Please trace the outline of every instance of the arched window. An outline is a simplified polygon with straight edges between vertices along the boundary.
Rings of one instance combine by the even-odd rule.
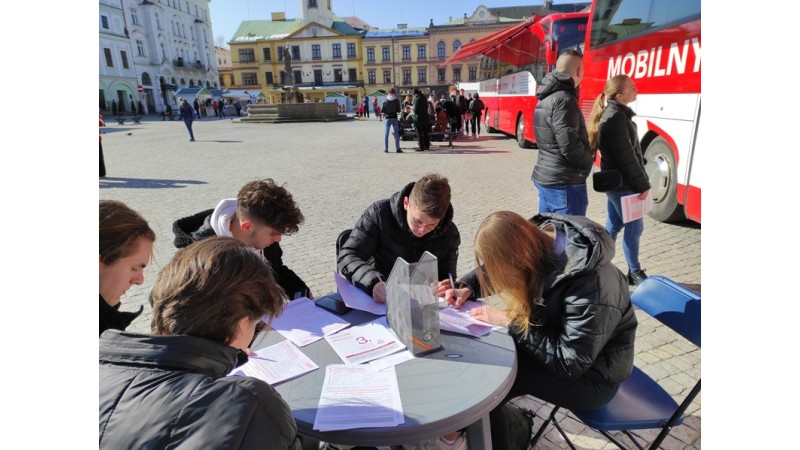
[[[173,76],[171,79],[171,84],[175,85],[176,84],[176,80]]]
[[[194,80],[190,79],[189,82],[189,87],[195,87],[195,85]]]
[[[147,72],[143,72],[142,75],[142,85],[147,86],[148,86],[152,85],[151,79],[149,74]]]
[[[437,50],[439,59],[440,58],[445,58],[446,49],[446,45],[443,41],[439,41],[437,45]]]
[[[180,80],[180,84],[181,86],[185,86],[186,84],[185,79],[181,78]]]
[[[461,46],[461,41],[457,39],[453,42],[453,52],[456,52]]]

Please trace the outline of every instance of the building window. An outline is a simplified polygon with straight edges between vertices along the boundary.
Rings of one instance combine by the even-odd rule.
[[[426,45],[422,44],[424,45],[418,45],[417,47],[418,51],[418,55],[417,59],[420,60],[425,60],[426,58]]]
[[[280,83],[281,85],[285,85],[286,79],[286,72],[284,71],[280,71],[279,74]]]
[[[341,59],[342,55],[341,52],[341,44],[337,43],[333,44],[332,45],[333,58],[340,59]]]
[[[254,50],[252,49],[240,49],[238,50],[239,56],[239,62],[242,63],[249,62],[253,62],[255,61]]]
[[[437,82],[440,83],[445,83],[446,81],[446,69],[444,68],[441,68],[437,69]]]
[[[382,62],[386,62],[390,61],[390,58],[389,47],[382,47]]]
[[[136,12],[136,8],[132,7],[130,9],[130,14],[131,20],[133,25],[141,25],[138,20],[138,17]]]
[[[319,44],[313,44],[312,47],[312,59],[317,60],[321,60],[321,48]]]
[[[284,47],[280,46],[277,48],[278,52],[278,61],[283,61],[284,57]]]
[[[461,41],[457,39],[453,42],[453,52],[455,53],[461,46]]]
[[[292,57],[294,60],[298,60],[301,58],[300,51],[300,46],[291,46],[292,56]]]
[[[299,84],[303,82],[302,79],[302,71],[300,70],[294,70],[293,73],[294,82],[295,84]]]
[[[243,85],[252,86],[252,85],[256,85],[258,84],[257,79],[257,73],[242,73],[242,81]]]
[[[108,48],[104,48],[104,52],[106,61],[107,67],[114,67],[113,63],[112,52],[111,54],[111,49]]]
[[[323,83],[323,74],[322,69],[314,69],[314,81],[315,85],[322,85]]]
[[[142,74],[142,78],[141,82],[143,86],[151,86],[152,84],[151,78],[149,74],[150,73],[144,72]]]
[[[446,46],[444,42],[443,41],[439,41],[437,45],[437,54],[439,59],[445,59],[446,53]]]
[[[468,68],[468,80],[471,81],[476,81],[477,79],[477,68],[473,66]]]
[[[383,82],[387,84],[391,83],[391,74],[390,70],[383,70]]]
[[[308,7],[311,8],[317,8],[317,1],[315,0],[308,0]]]
[[[160,22],[160,18],[157,12],[155,15],[156,22],[157,28],[157,29],[161,30],[162,28]]]
[[[270,70],[270,72],[265,72],[265,76],[266,84],[274,84],[273,79],[273,74]]]
[[[459,66],[458,68],[454,67],[453,70],[453,82],[460,82],[461,80],[461,69]]]
[[[129,69],[127,54],[125,51],[120,51],[121,59],[123,68],[128,69]]]
[[[355,68],[350,68],[349,67],[348,72],[349,81],[354,82],[357,80],[357,72]]]
[[[271,48],[262,48],[263,56],[264,61],[271,61]]]
[[[375,62],[375,49],[371,47],[369,48],[367,48],[367,61],[370,62]]]
[[[376,84],[376,71],[374,70],[369,70],[368,73],[368,84]]]
[[[356,56],[356,47],[355,43],[347,43],[347,54],[348,58],[355,58]]]
[[[101,24],[102,28],[107,29],[109,29],[109,25],[108,18],[107,16],[101,15]]]
[[[341,68],[335,68],[334,71],[334,81],[337,82],[342,82],[343,80],[343,72]]]
[[[426,77],[427,72],[426,68],[418,68],[418,83],[427,83],[427,75]]]
[[[402,73],[403,79],[403,84],[406,85],[410,85],[411,83],[411,70],[409,69],[403,69]]]
[[[224,76],[222,75],[220,75],[219,78],[219,82],[221,86],[225,86],[224,80]]]
[[[411,46],[409,45],[404,45],[402,48],[402,60],[410,60],[411,58],[410,54]]]

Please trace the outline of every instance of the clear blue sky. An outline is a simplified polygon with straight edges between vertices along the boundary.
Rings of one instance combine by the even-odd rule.
[[[393,28],[399,23],[406,23],[410,27],[420,27],[427,26],[432,18],[435,24],[446,23],[451,15],[454,19],[462,16],[466,13],[469,17],[480,4],[490,7],[536,5],[544,4],[542,0],[499,0],[495,3],[475,0],[400,0],[396,1],[376,0],[331,0],[334,13],[341,17],[348,16],[356,16],[371,25],[380,28]],[[224,43],[229,41],[243,20],[269,20],[272,12],[285,12],[287,18],[300,18],[301,0],[212,0],[209,5],[215,44],[222,35]],[[555,0],[553,4],[574,3],[566,0]],[[319,0],[320,5],[326,0]]]

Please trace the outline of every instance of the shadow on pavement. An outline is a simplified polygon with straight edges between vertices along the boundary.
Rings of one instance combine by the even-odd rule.
[[[100,180],[99,188],[102,189],[116,188],[149,189],[176,188],[182,188],[194,184],[206,184],[206,182],[193,180],[170,180],[148,179],[125,178],[113,177],[105,177]]]

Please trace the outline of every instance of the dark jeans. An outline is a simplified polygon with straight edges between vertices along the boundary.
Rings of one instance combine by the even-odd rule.
[[[430,148],[430,125],[421,125],[417,122],[416,129],[418,138],[419,148],[421,150],[426,150]]]
[[[479,115],[473,114],[471,120],[470,118],[472,129],[472,134],[474,135],[478,134],[479,135],[481,130],[480,125],[481,116]]]
[[[194,140],[193,132],[192,127],[192,122],[193,122],[192,118],[184,118],[184,122],[187,129],[190,135],[190,139],[193,140]]]
[[[556,376],[542,365],[521,353],[518,353],[518,372],[513,386],[503,402],[490,412],[490,424],[493,448],[502,449],[509,449],[507,425],[502,409],[502,404],[513,398],[524,395],[531,395],[546,402],[564,408],[578,410],[594,410],[608,403],[618,390],[618,384],[611,384],[589,379],[585,376],[577,379],[569,379]]]

